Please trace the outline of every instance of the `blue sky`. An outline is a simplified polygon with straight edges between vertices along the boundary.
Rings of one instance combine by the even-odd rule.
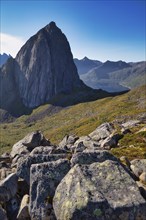
[[[110,0],[106,1],[105,0],[99,1],[60,1],[31,1],[27,0],[23,1],[7,1],[1,0],[1,26],[0,30],[1,34],[1,52],[5,52],[15,55],[26,40],[51,21],[55,21],[58,27],[60,27],[67,37],[70,43],[72,52],[75,57],[82,58],[86,56],[93,59],[97,59],[102,61],[111,60],[139,61],[146,59],[145,49],[146,45],[146,32],[145,28],[146,24],[146,17],[145,0],[124,0],[126,1],[118,0],[114,1]]]

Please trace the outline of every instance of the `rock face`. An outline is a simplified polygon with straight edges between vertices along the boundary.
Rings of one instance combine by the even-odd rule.
[[[69,172],[61,182],[57,188],[55,194],[53,201],[53,205],[55,213],[57,220],[73,220],[82,219],[89,220],[87,219],[98,220],[111,220],[122,219],[126,220],[133,219],[142,219],[144,220],[146,216],[145,201],[141,195],[140,196],[139,190],[135,182],[118,162],[107,160],[101,163],[93,163],[90,165],[75,165]]]
[[[69,44],[66,37],[56,25],[55,22],[51,22],[51,23],[38,32],[37,34],[30,38],[17,54],[16,59],[18,66],[16,73],[17,80],[19,87],[20,97],[22,97],[25,106],[33,108],[48,101],[50,99],[55,95],[63,92],[68,93],[72,92],[76,88],[81,86],[81,82],[77,73],[77,70],[74,64]]]

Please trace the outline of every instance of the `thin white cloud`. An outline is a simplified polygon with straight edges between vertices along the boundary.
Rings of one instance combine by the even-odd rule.
[[[15,57],[18,52],[25,42],[21,37],[13,36],[8,34],[2,33],[0,33],[0,52],[1,54],[4,53],[10,54],[11,56]]]

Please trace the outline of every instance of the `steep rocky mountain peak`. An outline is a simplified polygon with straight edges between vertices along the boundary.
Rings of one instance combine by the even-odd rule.
[[[12,88],[17,88],[17,95],[24,105],[29,108],[33,108],[38,106],[47,102],[55,96],[61,93],[70,93],[79,88],[85,87],[79,78],[76,67],[73,61],[73,57],[71,51],[69,43],[66,37],[62,32],[56,25],[55,22],[51,22],[46,26],[39,31],[27,41],[24,45],[20,50],[14,60],[13,68],[11,68],[11,71],[5,71],[6,67],[3,67],[0,74],[1,84],[3,85],[8,84],[13,82]],[[13,91],[9,90],[9,92],[5,86],[2,86],[3,90],[3,97],[1,97],[0,103],[3,103],[0,107],[8,109],[14,104],[12,100],[14,99],[9,98],[10,102],[7,103],[7,99],[4,98],[6,93],[8,97],[12,97]],[[14,79],[9,82],[9,74]],[[7,69],[9,69],[9,64],[7,64]]]
[[[16,73],[17,81],[19,85],[20,96],[21,96],[25,105],[29,107],[34,107],[44,103],[53,97],[53,96],[62,92],[68,93],[72,92],[74,88],[79,87],[83,84],[78,77],[77,70],[74,64],[70,46],[65,36],[60,29],[56,25],[54,21],[49,24],[42,29],[35,35],[29,39],[16,56],[16,60],[18,64],[18,67]]]

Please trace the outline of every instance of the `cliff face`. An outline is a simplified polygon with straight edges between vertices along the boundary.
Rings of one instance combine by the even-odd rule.
[[[15,68],[16,81],[19,89],[20,96],[22,99],[25,106],[33,108],[40,105],[46,102],[53,97],[53,96],[62,92],[68,93],[72,92],[75,88],[83,86],[80,80],[78,75],[77,70],[74,64],[73,59],[69,44],[65,36],[53,21],[51,23],[42,29],[35,35],[29,39],[16,56],[16,60],[17,64]]]

